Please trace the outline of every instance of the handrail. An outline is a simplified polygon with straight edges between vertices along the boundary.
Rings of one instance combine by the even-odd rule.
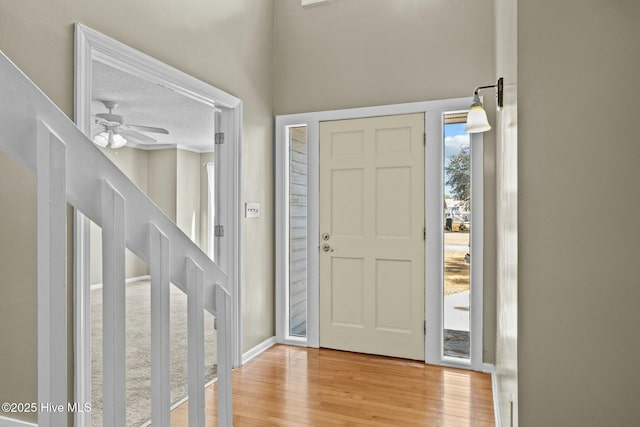
[[[166,214],[102,153],[46,95],[0,51],[0,101],[0,149],[22,163],[35,173],[36,169],[36,150],[37,118],[45,122],[50,129],[67,147],[67,192],[68,202],[81,211],[96,224],[102,225],[101,200],[102,180],[106,180],[121,193],[127,201],[125,216],[127,242],[126,247],[148,264],[150,259],[149,248],[146,244],[149,223],[153,223],[166,234],[171,242],[171,282],[186,292],[186,282],[185,257],[191,257],[203,270],[205,308],[215,316],[215,283],[220,284],[228,295],[227,275],[168,218]],[[144,216],[138,215],[144,211]]]
[[[103,258],[103,396],[105,425],[124,425],[126,409],[125,390],[125,247],[147,263],[151,270],[152,420],[155,425],[169,425],[169,287],[172,282],[188,296],[188,331],[189,423],[194,426],[204,426],[204,308],[218,318],[218,425],[231,426],[230,295],[227,291],[227,275],[193,242],[72,123],[0,50],[0,150],[29,168],[37,177],[37,207],[38,401],[63,406],[67,399],[66,268],[66,203],[72,205],[102,228]],[[37,423],[43,427],[67,425],[67,415],[61,411],[40,412]]]

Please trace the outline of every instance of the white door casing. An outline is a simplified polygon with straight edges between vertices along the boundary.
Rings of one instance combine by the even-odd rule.
[[[424,114],[416,114],[324,122],[320,123],[320,230],[321,234],[320,271],[320,346],[358,352],[424,360],[424,129]]]

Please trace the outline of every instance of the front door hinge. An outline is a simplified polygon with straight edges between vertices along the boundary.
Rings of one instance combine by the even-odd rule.
[[[214,237],[224,237],[224,226],[222,225],[215,225],[214,232]]]
[[[215,135],[215,145],[224,144],[225,140],[225,134],[221,132],[216,132]]]
[[[426,337],[426,320],[424,320],[423,323],[423,333]]]
[[[423,133],[423,145],[426,146],[426,133],[427,132]]]
[[[426,240],[426,227],[423,227],[423,240]]]

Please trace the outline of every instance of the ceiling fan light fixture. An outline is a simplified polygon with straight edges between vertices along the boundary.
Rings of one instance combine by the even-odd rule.
[[[110,129],[109,130],[101,132],[96,135],[92,138],[92,142],[101,147],[102,148],[106,148],[110,146],[110,148],[115,149],[123,147],[128,141],[121,135]]]
[[[149,137],[139,132],[148,132],[168,135],[169,131],[163,128],[131,124],[125,123],[123,115],[113,114],[113,109],[117,107],[117,103],[113,101],[103,100],[102,102],[109,113],[98,113],[93,117],[96,117],[95,124],[103,126],[104,130],[92,138],[93,142],[103,148],[108,148],[116,149],[122,147],[127,144],[128,140],[123,135],[119,133],[121,131],[130,138],[143,144],[148,144],[157,142],[157,140]]]
[[[121,135],[117,133],[111,133],[110,138],[111,148],[116,149],[124,146],[127,142],[127,140]]]
[[[93,142],[97,145],[103,148],[106,148],[109,143],[109,136],[108,132],[104,131],[106,132],[101,132],[96,135],[92,138],[92,142]]]

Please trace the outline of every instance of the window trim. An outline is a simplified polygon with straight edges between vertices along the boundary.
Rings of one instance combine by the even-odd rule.
[[[483,133],[470,134],[471,154],[471,195],[473,206],[471,214],[471,256],[470,319],[470,358],[466,359],[444,356],[443,341],[444,328],[443,309],[444,284],[443,277],[444,255],[444,235],[443,231],[444,217],[442,206],[444,196],[444,115],[459,110],[468,110],[468,105],[460,109],[443,109],[440,114],[426,114],[427,141],[437,141],[432,144],[427,143],[425,154],[425,166],[428,172],[425,187],[425,212],[434,212],[426,217],[426,241],[434,243],[426,246],[426,276],[427,284],[425,296],[426,320],[425,363],[483,371],[483,360],[483,212],[484,208]]]

